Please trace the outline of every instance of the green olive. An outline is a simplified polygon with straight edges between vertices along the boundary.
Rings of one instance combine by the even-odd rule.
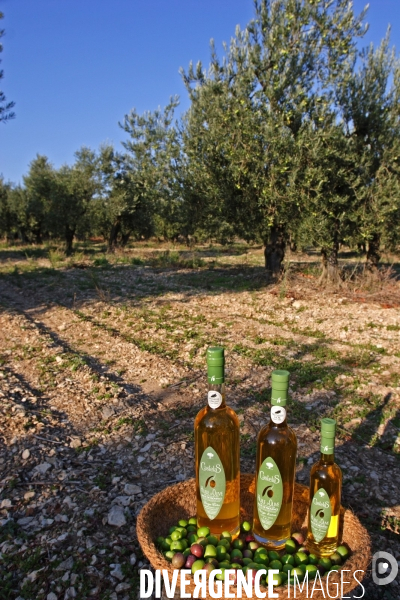
[[[311,554],[308,555],[308,560],[309,564],[313,565],[317,565],[319,561],[319,559],[316,555],[311,553]]]
[[[322,556],[319,560],[318,565],[322,566],[325,570],[330,570],[332,566],[332,563],[330,559],[328,558],[322,558]]]
[[[183,519],[181,519],[180,521],[179,519],[178,525],[181,527],[185,527],[189,524],[187,520]]]
[[[170,550],[166,552],[165,553],[164,555],[168,561],[171,562],[173,557],[174,557],[175,553],[175,552]]]
[[[333,565],[341,565],[342,563],[342,559],[341,555],[337,552],[335,552],[329,557]]]
[[[200,527],[197,531],[198,538],[199,537],[206,537],[210,535],[210,530],[209,528],[204,526],[205,527]]]
[[[284,554],[280,559],[283,565],[288,564],[293,565],[295,564],[295,560],[293,556],[293,555],[288,554]]]
[[[280,560],[280,556],[278,552],[271,550],[273,551],[268,551],[268,557],[270,561],[276,560]]]
[[[188,540],[191,545],[196,542],[198,541],[198,536],[194,533],[190,533],[188,536]]]
[[[244,521],[241,525],[241,530],[246,533],[250,532],[252,528],[250,523],[248,521]]]
[[[244,541],[240,539],[236,539],[232,544],[232,546],[235,550],[236,549],[243,551],[245,548],[245,543]]]
[[[282,585],[282,578],[280,574],[268,575],[270,574],[268,574],[266,579],[268,584],[269,583],[272,582],[272,584],[274,587]]]
[[[305,566],[306,570],[308,573],[310,579],[314,579],[318,570],[315,564],[309,564]]]
[[[233,549],[231,553],[231,557],[232,559],[239,558],[243,558],[243,556],[242,552],[238,549]]]
[[[176,551],[183,552],[186,548],[180,539],[172,542],[170,548],[171,551]]]
[[[349,549],[346,546],[342,545],[337,548],[336,552],[340,555],[344,562],[347,559],[350,553]]]
[[[209,544],[205,547],[204,558],[213,557],[213,558],[217,556],[217,550],[215,546],[210,544]]]
[[[170,538],[171,536],[172,541],[176,541],[181,539],[183,537],[180,531],[179,531],[176,530],[172,532]]]
[[[294,556],[295,562],[297,566],[303,564],[307,564],[308,562],[308,556],[303,552],[297,552]]]
[[[232,537],[230,533],[227,531],[225,531],[221,533],[221,539],[226,539],[230,542],[232,541]]]
[[[214,546],[217,546],[218,544],[218,539],[217,537],[213,535],[208,535],[207,538],[208,544],[210,544]]]
[[[290,538],[285,544],[285,549],[286,553],[291,554],[292,554],[296,553],[297,549],[296,543],[292,540]]]
[[[269,563],[269,569],[273,569],[276,570],[281,571],[283,567],[282,562],[278,560],[274,560]]]
[[[199,570],[203,569],[205,562],[204,561],[200,559],[195,561],[192,566],[191,569],[192,574],[193,574]]]
[[[189,526],[190,525],[194,525],[197,526],[197,518],[195,517],[190,517],[188,521]]]
[[[171,526],[173,527],[170,527],[169,531],[169,535],[170,535],[175,531],[177,527],[175,526]]]

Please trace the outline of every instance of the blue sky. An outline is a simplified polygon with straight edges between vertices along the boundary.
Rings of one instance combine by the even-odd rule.
[[[7,32],[2,39],[4,50],[0,56],[5,76],[0,85],[7,99],[16,101],[16,119],[0,126],[0,172],[7,181],[19,182],[37,153],[47,155],[56,168],[64,163],[73,163],[73,153],[84,144],[95,149],[103,142],[112,142],[118,149],[126,134],[117,125],[133,106],[140,112],[166,105],[171,95],[178,94],[181,99],[181,112],[189,106],[187,96],[178,69],[200,59],[208,65],[210,38],[214,38],[220,55],[223,40],[229,41],[237,24],[245,26],[253,14],[253,0],[112,0],[0,0],[0,9],[5,16],[0,25]],[[371,0],[367,19],[370,29],[363,43],[378,43],[385,34],[388,23],[392,23],[392,43],[400,49],[400,0]],[[366,4],[364,0],[354,0],[356,13]]]

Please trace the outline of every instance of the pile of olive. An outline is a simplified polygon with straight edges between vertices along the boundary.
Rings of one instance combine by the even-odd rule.
[[[328,572],[337,571],[350,554],[346,546],[339,546],[333,555],[323,558],[309,552],[307,548],[303,546],[304,540],[302,534],[298,533],[293,534],[291,539],[286,542],[285,549],[279,552],[267,550],[255,540],[251,533],[251,525],[247,521],[243,522],[241,527],[242,535],[233,541],[229,532],[224,532],[218,537],[210,534],[210,530],[206,527],[197,528],[197,519],[193,517],[187,520],[183,519],[178,522],[177,526],[172,526],[167,537],[158,537],[156,543],[167,560],[171,562],[173,567],[177,569],[190,569],[192,574],[201,569],[205,570],[209,573],[215,569],[221,570],[221,574],[216,574],[216,579],[225,580],[225,570],[242,570],[245,575],[250,569],[254,578],[258,569],[273,569],[279,571],[279,575],[274,575],[273,586],[285,585],[289,579],[293,583],[295,573],[298,581],[302,581],[307,571],[310,580],[315,578],[318,571],[321,576]],[[261,578],[261,583],[268,583],[268,573]]]

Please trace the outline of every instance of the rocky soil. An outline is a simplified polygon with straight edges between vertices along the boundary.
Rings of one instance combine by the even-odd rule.
[[[344,474],[343,504],[353,509],[370,532],[374,551],[387,549],[400,561],[400,313],[397,299],[399,290],[394,284],[376,295],[357,296],[320,290],[310,278],[298,277],[277,287],[260,284],[260,273],[245,266],[194,269],[123,265],[96,266],[85,264],[51,269],[38,262],[30,270],[7,269],[0,274],[0,585],[0,599],[128,599],[137,597],[138,570],[147,566],[136,538],[135,519],[147,500],[167,485],[193,476],[193,419],[206,400],[205,349],[212,343],[226,346],[229,402],[241,419],[242,471],[254,472],[256,433],[269,416],[269,374],[274,367],[287,368],[292,374],[289,419],[299,439],[297,481],[307,484],[311,465],[318,456],[318,420],[323,416],[335,416],[339,425],[337,460]],[[400,579],[382,589],[366,577],[366,598],[400,599]]]

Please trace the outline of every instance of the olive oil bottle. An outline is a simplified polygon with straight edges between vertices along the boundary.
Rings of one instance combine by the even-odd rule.
[[[200,411],[196,417],[194,427],[197,505],[197,517],[198,527],[207,526],[210,530],[211,534],[218,535],[225,531],[229,531],[233,537],[238,536],[240,529],[240,474],[239,421],[235,412],[226,405],[224,377],[224,349],[219,347],[212,347],[207,350],[208,388],[208,399],[207,406]]]
[[[339,522],[341,502],[342,473],[340,467],[334,462],[334,453],[336,421],[325,417],[321,422],[321,453],[319,461],[313,465],[310,475],[310,498],[308,523],[307,546],[312,553],[322,557],[330,555],[335,552],[339,541]]]
[[[282,370],[272,371],[271,417],[269,423],[262,428],[258,436],[256,466],[256,481],[254,511],[253,532],[256,541],[272,549],[282,549],[291,534],[291,525],[297,446],[296,436],[292,429],[287,425],[286,414],[286,407],[290,372]]]

